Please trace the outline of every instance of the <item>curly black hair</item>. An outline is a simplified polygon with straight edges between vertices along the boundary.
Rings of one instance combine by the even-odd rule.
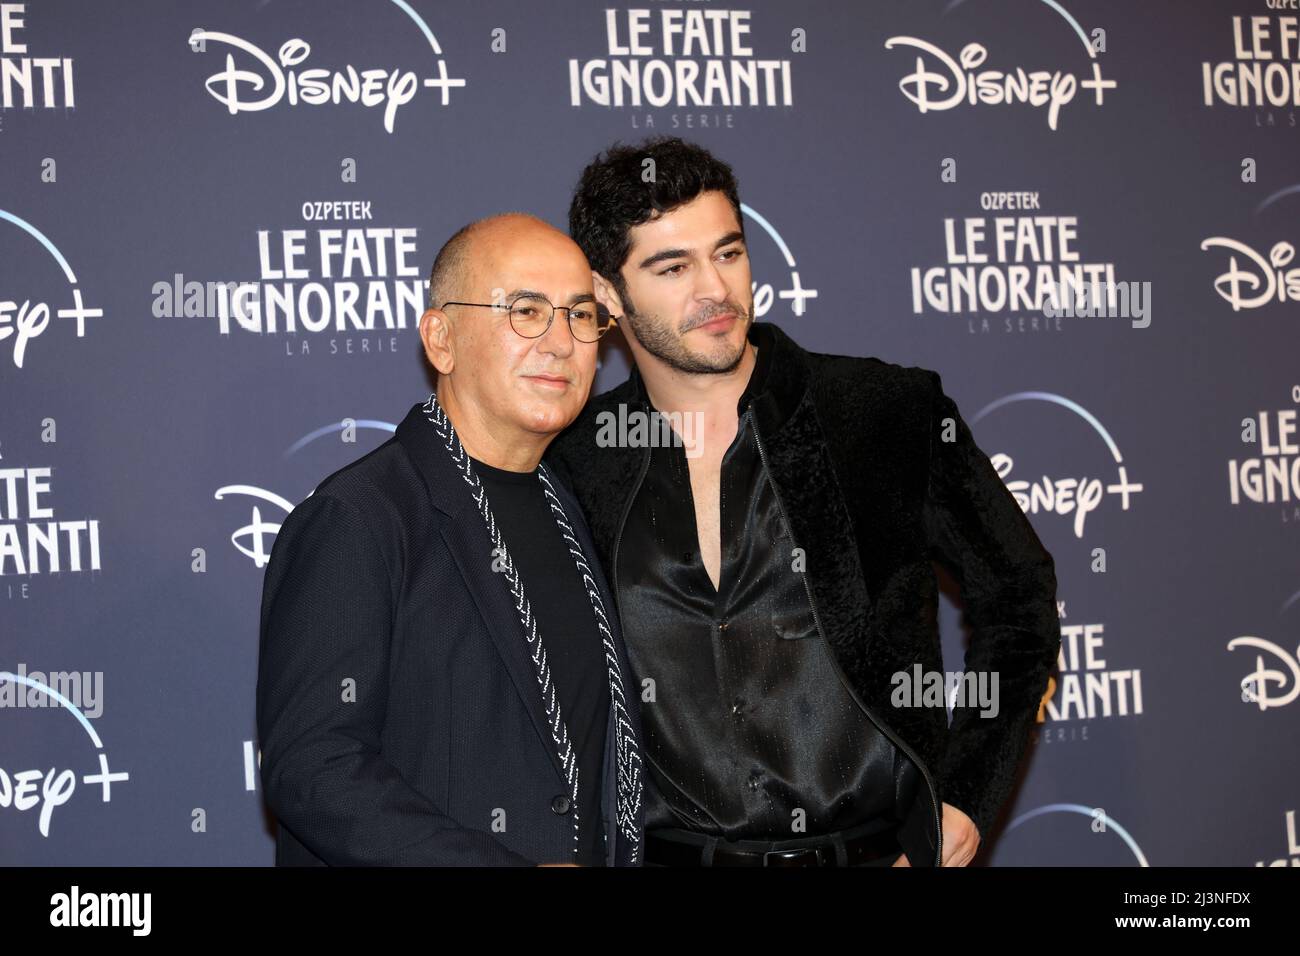
[[[625,301],[628,295],[620,271],[630,252],[629,228],[647,222],[655,212],[667,212],[694,199],[703,191],[720,190],[732,204],[743,236],[744,227],[735,175],[729,165],[717,159],[702,147],[675,137],[651,137],[636,146],[617,143],[595,158],[583,171],[569,207],[569,232],[585,254],[592,268],[612,284]],[[654,160],[652,182],[644,179],[645,160]]]

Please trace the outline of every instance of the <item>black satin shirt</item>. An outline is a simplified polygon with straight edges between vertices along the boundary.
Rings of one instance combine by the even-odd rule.
[[[686,451],[681,445],[651,448],[651,463],[627,516],[618,553],[618,598],[630,662],[639,681],[654,680],[654,701],[642,692],[643,748],[649,765],[646,829],[681,828],[736,839],[791,839],[849,828],[893,812],[893,746],[872,725],[843,684],[817,628],[791,539],[760,455],[748,406],[766,375],[766,352],[760,345],[757,365],[739,407],[738,431],[722,462],[720,485],[721,587],[715,591],[700,556]]]

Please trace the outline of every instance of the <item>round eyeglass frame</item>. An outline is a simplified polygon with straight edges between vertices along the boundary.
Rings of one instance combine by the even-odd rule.
[[[442,308],[453,305],[490,308],[500,311],[507,310],[512,331],[524,338],[531,339],[539,338],[548,332],[554,321],[556,312],[562,309],[566,312],[570,333],[575,340],[589,344],[599,341],[618,321],[600,302],[595,302],[598,318],[604,318],[603,324],[599,325],[594,339],[586,339],[579,336],[572,324],[572,309],[577,307],[555,306],[542,296],[525,294],[514,297],[507,305],[503,306],[498,303],[480,303],[453,301],[444,302]],[[520,331],[515,322],[515,305],[525,299],[546,304],[552,310],[543,329],[534,335],[527,335]]]

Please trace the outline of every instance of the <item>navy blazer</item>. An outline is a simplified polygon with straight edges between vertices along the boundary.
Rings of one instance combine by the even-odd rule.
[[[277,865],[522,865],[573,860],[573,809],[515,603],[501,574],[491,572],[491,539],[464,479],[425,413],[426,406],[417,403],[385,444],[326,478],[283,522],[267,565],[262,602],[257,707],[262,779],[267,802],[280,823]],[[600,799],[609,865],[639,865],[643,816],[639,775],[621,785],[634,788],[636,841],[626,840],[616,824],[617,764],[611,702]],[[607,609],[615,608],[580,508],[562,481],[552,481]],[[608,620],[625,683],[632,679],[616,615]],[[625,686],[623,696],[634,742],[641,736],[634,686]],[[525,592],[547,582],[523,581]],[[593,784],[579,769],[579,787]]]

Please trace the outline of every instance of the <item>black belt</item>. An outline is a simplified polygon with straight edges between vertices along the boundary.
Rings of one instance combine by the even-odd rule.
[[[766,841],[758,840],[731,841],[701,833],[677,829],[658,829],[646,833],[646,862],[666,866],[825,866],[856,865],[898,855],[902,852],[897,840],[897,825],[882,829],[879,823],[870,823],[859,827],[801,840]]]

